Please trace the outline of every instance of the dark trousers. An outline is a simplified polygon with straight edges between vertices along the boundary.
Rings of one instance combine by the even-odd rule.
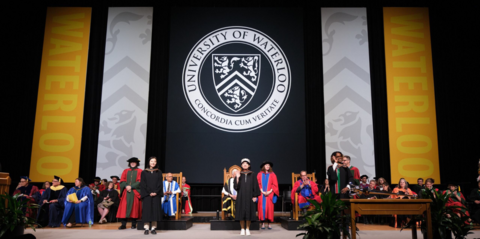
[[[120,218],[121,224],[122,226],[126,226],[127,222],[128,219],[126,218],[122,218],[121,220]],[[136,226],[137,219],[135,218],[131,218],[132,226],[136,225],[134,226]]]
[[[68,221],[68,222],[73,224],[76,223],[75,212],[75,210],[73,210],[73,211]]]

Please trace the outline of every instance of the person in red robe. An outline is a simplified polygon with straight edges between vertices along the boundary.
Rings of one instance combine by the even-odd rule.
[[[114,185],[114,189],[117,190],[118,193],[120,193],[120,179],[119,177],[114,175],[114,176],[109,177],[111,178]]]
[[[183,207],[182,212],[184,214],[192,214],[193,210],[191,203],[190,194],[191,196],[191,187],[187,184],[186,183],[186,177],[182,177],[182,187],[183,191],[181,197],[182,195],[182,203]]]
[[[262,229],[265,229],[265,220],[268,224],[268,229],[272,229],[270,223],[274,221],[274,202],[275,204],[279,195],[278,181],[276,176],[272,169],[273,163],[265,161],[260,165],[261,171],[257,175],[257,181],[259,185],[260,190],[262,194],[258,198],[258,216],[260,221],[262,221]]]
[[[318,185],[307,177],[307,172],[305,171],[301,171],[300,173],[301,179],[296,182],[295,183],[293,189],[292,187],[291,196],[292,204],[295,203],[295,193],[298,193],[298,199],[299,207],[302,208],[306,208],[310,206],[310,202],[306,199],[313,199],[319,203],[323,202],[318,194]]]
[[[448,185],[448,189],[443,192],[443,194],[446,194],[450,196],[446,204],[444,205],[447,207],[458,207],[456,208],[452,208],[453,213],[457,214],[458,217],[468,217],[468,220],[464,222],[467,224],[471,222],[470,214],[469,213],[466,206],[466,201],[463,195],[458,189],[457,185],[451,183]]]
[[[353,176],[355,184],[358,185],[360,184],[360,173],[358,168],[354,166],[351,166],[350,161],[351,163],[351,157],[347,155],[344,155],[343,158],[344,163],[350,170]]]
[[[134,229],[136,228],[136,221],[142,217],[142,205],[140,200],[141,196],[139,192],[140,188],[141,174],[142,170],[138,168],[140,160],[135,157],[133,157],[128,160],[129,168],[125,169],[121,175],[120,184],[120,202],[117,213],[117,218],[119,218],[121,222],[119,229],[126,229],[126,224],[129,217],[132,222],[131,228]]]
[[[39,192],[38,187],[28,183],[32,180],[26,176],[22,176],[19,178],[21,178],[19,183],[14,192],[13,195],[20,194],[20,195],[17,200],[27,200],[28,204],[32,204],[37,203],[35,199],[36,194]],[[31,208],[27,208],[25,212],[25,216],[35,218],[36,214]]]

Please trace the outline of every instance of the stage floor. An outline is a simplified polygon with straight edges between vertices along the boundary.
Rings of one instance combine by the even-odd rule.
[[[118,230],[119,223],[107,223],[109,224],[97,225],[90,228],[86,226],[82,228],[81,227],[71,228],[51,228],[39,229],[35,232],[31,229],[27,229],[24,233],[31,233],[40,239],[53,238],[86,239],[96,239],[113,238],[117,239],[126,238],[131,238],[143,236],[143,231],[129,229],[123,230]],[[211,231],[209,223],[194,223],[193,227],[185,231],[158,231],[156,237],[167,238],[189,238],[214,239],[243,238],[239,235],[239,231]],[[411,238],[411,230],[406,230],[402,231],[383,225],[363,225],[359,224],[359,238],[378,239],[383,239],[387,238],[392,239]],[[288,238],[293,239],[301,231],[288,231],[282,228],[278,223],[272,224],[272,230],[268,230],[252,231],[250,238],[274,238],[279,239]],[[480,230],[475,230],[473,234],[470,235],[466,238],[480,238]],[[418,238],[424,238],[419,231]]]

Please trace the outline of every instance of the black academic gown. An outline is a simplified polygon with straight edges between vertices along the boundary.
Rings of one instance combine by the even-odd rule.
[[[336,182],[337,184],[337,178],[338,180],[337,174],[335,170],[333,170],[333,165],[332,165],[328,167],[327,175],[330,183],[331,192],[336,194],[341,198],[350,198],[349,193],[350,192],[348,192],[342,195],[340,191],[337,193],[335,187]],[[354,184],[354,179],[350,169],[346,167],[339,167],[340,173],[340,190],[343,189],[350,183]]]
[[[471,216],[474,220],[475,222],[480,223],[480,204],[476,204],[475,201],[476,200],[480,200],[480,189],[478,188],[472,190],[468,198],[470,202],[473,202],[471,209]]]
[[[67,188],[65,187],[60,190],[54,191],[49,188],[44,192],[39,202],[39,211],[37,215],[37,223],[44,227],[47,225],[51,227],[60,227],[61,221],[63,216],[64,210],[65,204],[64,206],[65,199],[67,192]],[[52,203],[43,203],[44,200],[50,201],[51,200],[58,200],[58,202]]]
[[[242,172],[238,182],[235,177],[234,183],[234,187],[237,192],[237,199],[235,205],[235,220],[239,221],[243,220],[256,221],[258,220],[256,213],[257,204],[252,199],[261,195],[260,191],[259,186],[256,175],[251,170],[247,173]]]
[[[147,170],[143,170],[141,174],[141,178],[140,185],[141,198],[143,202],[142,213],[142,221],[145,222],[157,221],[161,221],[164,213],[162,209],[162,204],[161,199],[163,196],[163,186],[162,171],[160,170],[151,171]],[[157,195],[153,197],[150,196],[150,193],[156,193]]]

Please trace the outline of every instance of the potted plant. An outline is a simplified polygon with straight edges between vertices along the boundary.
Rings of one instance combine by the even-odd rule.
[[[430,204],[431,214],[431,219],[433,234],[433,238],[445,239],[450,238],[452,231],[456,239],[463,239],[467,235],[472,233],[468,232],[473,228],[470,224],[465,223],[468,219],[467,215],[460,217],[452,211],[456,208],[460,208],[457,206],[446,206],[450,195],[437,193],[437,191],[423,190],[421,193],[423,199],[431,199],[432,203]],[[413,224],[418,221],[421,222],[421,230],[424,235],[424,238],[427,238],[427,224],[425,215],[415,215],[407,224],[403,226],[401,230],[405,228],[411,228]]]
[[[341,232],[350,238],[350,233],[348,229],[348,226],[350,222],[350,215],[341,213],[348,208],[343,201],[337,199],[335,195],[331,193],[321,194],[322,203],[320,204],[314,200],[308,200],[314,207],[314,209],[310,210],[303,216],[307,222],[299,226],[299,229],[305,229],[306,231],[295,236],[303,236],[303,239],[318,239],[322,238],[329,239],[335,239],[340,238]]]
[[[4,204],[6,207],[2,210],[0,210],[0,238],[6,238],[13,237],[24,234],[24,228],[29,227],[35,231],[34,225],[36,224],[34,218],[29,217],[25,216],[25,211],[28,209],[33,209],[38,208],[38,204],[28,203],[28,200],[20,200],[17,198],[21,195],[18,194],[11,196],[6,193],[0,196],[0,204],[3,208]]]

